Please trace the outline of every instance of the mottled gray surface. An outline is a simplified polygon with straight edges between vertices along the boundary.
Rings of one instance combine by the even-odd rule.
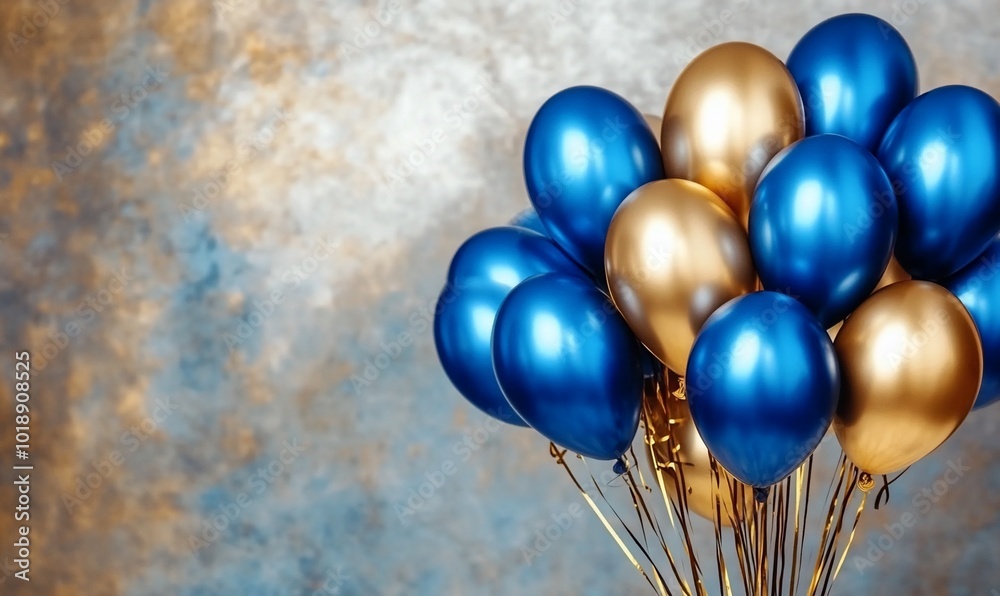
[[[911,44],[920,65],[923,89],[964,82],[1000,96],[1000,9],[994,1],[823,2],[693,1],[400,2],[387,24],[374,26],[375,4],[321,0],[126,0],[105,3],[56,0],[44,18],[34,0],[5,0],[0,8],[0,267],[0,337],[3,342],[0,443],[0,555],[13,559],[11,459],[12,351],[30,349],[36,364],[32,386],[32,565],[30,585],[0,573],[4,594],[614,594],[648,590],[592,515],[583,515],[550,548],[526,565],[522,550],[557,515],[582,502],[551,462],[545,440],[524,429],[485,430],[486,418],[460,399],[439,368],[426,321],[453,250],[475,230],[499,224],[526,204],[519,162],[524,132],[536,108],[555,91],[574,84],[599,84],[622,94],[645,112],[659,113],[671,82],[692,52],[725,39],[757,42],[785,58],[799,35],[827,16],[864,8],[894,22]],[[988,594],[1000,584],[995,552],[1000,529],[999,407],[975,413],[951,440],[895,484],[891,503],[864,518],[856,555],[910,509],[919,521],[870,567],[846,563],[837,593]],[[400,516],[397,506],[448,461],[456,470],[412,516]],[[926,513],[913,499],[943,477],[949,460],[971,469]],[[368,387],[351,383],[404,331],[414,337]],[[469,434],[483,442],[468,458],[454,446]],[[230,512],[219,534],[204,531],[206,521]],[[77,161],[67,149],[84,141],[96,147]],[[414,168],[405,165],[423,145],[430,153]],[[736,20],[723,27],[711,23],[728,8]],[[284,295],[273,309],[263,302],[278,288]],[[97,488],[78,490],[89,474]]]

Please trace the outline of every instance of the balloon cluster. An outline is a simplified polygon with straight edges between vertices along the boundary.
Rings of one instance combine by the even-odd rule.
[[[919,94],[914,55],[897,31],[877,17],[854,13],[826,20],[803,36],[785,63],[761,47],[739,41],[705,50],[684,69],[670,90],[661,120],[643,115],[619,95],[596,87],[566,88],[544,103],[529,126],[524,152],[524,174],[532,208],[506,226],[487,230],[468,239],[454,258],[435,322],[436,345],[444,368],[459,391],[475,405],[502,420],[531,427],[559,446],[592,458],[617,459],[630,447],[643,411],[643,376],[663,374],[661,363],[685,386],[676,406],[691,424],[679,430],[679,451],[694,462],[714,457],[728,474],[762,494],[803,464],[832,426],[847,457],[868,476],[901,470],[931,452],[950,436],[972,410],[1000,400],[1000,103],[980,90],[956,84]],[[646,432],[668,426],[649,419]]]

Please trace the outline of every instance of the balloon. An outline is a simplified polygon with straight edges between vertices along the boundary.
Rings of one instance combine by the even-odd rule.
[[[830,425],[836,408],[840,382],[837,360],[832,343],[823,328],[801,303],[784,294],[762,291],[731,300],[708,319],[693,348],[687,371],[686,384],[688,399],[694,423],[711,452],[726,469],[744,483],[761,489],[780,481],[801,464],[819,444]]]
[[[881,289],[891,284],[912,279],[910,275],[900,266],[895,257],[891,258],[887,267],[873,292]],[[837,335],[843,324],[843,320],[827,330],[832,340],[835,340]]]
[[[1000,399],[1000,236],[994,238],[988,248],[981,256],[943,283],[959,299],[970,313],[979,333],[983,349],[984,370],[982,384],[975,402],[974,408],[981,408]]]
[[[801,99],[791,75],[780,60],[762,47],[742,42],[729,42],[710,48],[695,58],[682,72],[670,92],[664,111],[662,131],[663,160],[666,177],[690,180],[707,187],[727,203],[745,227],[754,188],[761,172],[772,157],[789,144],[803,137],[805,127]]]
[[[546,236],[548,234],[534,209],[529,207],[516,214],[510,221],[508,225],[524,228]]]
[[[717,496],[721,507],[720,523],[724,526],[731,526],[731,517],[742,519],[753,510],[753,491],[743,489],[744,496],[738,507],[734,507],[731,489],[739,487],[738,481],[718,465],[718,478],[711,468],[710,453],[691,420],[687,399],[680,397],[680,378],[675,374],[667,372],[668,394],[661,399],[647,397],[645,406],[646,422],[647,463],[652,471],[660,470],[664,478],[663,486],[675,503],[681,503],[678,487],[682,486],[686,493],[686,503],[689,510],[711,521],[715,516]]]
[[[876,292],[847,319],[834,344],[841,364],[843,381],[834,429],[845,453],[862,471],[873,475],[886,474],[909,466],[935,449],[955,431],[972,408],[982,380],[983,354],[976,328],[971,316],[959,300],[941,286],[926,281],[902,281]]]
[[[547,101],[535,116],[528,131],[524,154],[524,171],[529,197],[551,237],[579,262],[595,274],[603,274],[603,250],[608,226],[616,209],[629,193],[647,182],[663,178],[659,147],[653,134],[638,111],[620,96],[601,88],[582,86],[561,91]]]
[[[869,151],[845,137],[837,135],[819,135],[798,141],[778,154],[765,170],[755,192],[749,220],[749,239],[755,265],[764,289],[783,292],[796,298],[814,313],[825,328],[844,320],[876,287],[891,257],[897,229],[897,205],[891,184],[877,161]]]
[[[497,315],[493,336],[493,363],[497,379],[511,406],[530,426],[558,445],[589,457],[608,460],[617,458],[629,448],[638,426],[643,386],[641,347],[607,297],[589,282],[577,277],[559,273],[535,276],[517,286],[504,301]]]
[[[955,85],[935,89],[918,97],[897,116],[885,134],[878,151],[878,157],[894,185],[899,205],[899,235],[896,248],[896,256],[905,269],[916,278],[934,280],[945,278],[974,260],[1000,231],[1000,104],[984,92],[968,87]]]
[[[788,58],[787,65],[795,80],[805,105],[806,135],[832,133],[845,136],[872,152],[876,150],[884,132],[892,120],[918,93],[918,75],[914,56],[902,36],[890,24],[875,16],[864,14],[845,14],[828,19],[811,29],[797,44]]]
[[[700,185],[682,180],[670,179],[650,183],[633,192],[618,209],[608,233],[605,262],[610,294],[633,331],[649,350],[675,372],[684,372],[695,337],[705,320],[720,306],[732,298],[754,290],[756,279],[746,234],[727,206],[714,194]]]
[[[557,247],[552,240],[532,231],[512,226],[501,226],[478,232],[468,239],[458,250],[452,260],[447,277],[449,283],[458,287],[480,280],[510,290],[528,277],[546,272],[563,271],[585,276],[585,272]]]
[[[442,366],[456,389],[474,405],[488,414],[505,422],[525,426],[504,398],[493,372],[491,356],[491,333],[498,308],[511,289],[525,279],[537,274],[555,271],[574,273],[582,277],[584,273],[550,240],[527,230],[511,227],[500,227],[483,231],[471,237],[460,247],[451,264],[447,284],[436,304],[434,322],[435,344]]]

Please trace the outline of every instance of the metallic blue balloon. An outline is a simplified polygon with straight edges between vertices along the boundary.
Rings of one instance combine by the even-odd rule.
[[[935,89],[918,97],[897,116],[885,134],[877,155],[894,186],[899,205],[899,235],[895,252],[897,260],[915,279],[942,280],[971,262],[981,253],[1000,230],[1000,104],[986,93],[969,87],[956,85]]]
[[[991,242],[985,253],[944,282],[945,286],[960,299],[970,313],[978,329],[983,349],[984,370],[982,384],[973,409],[980,408],[1000,400],[1000,235]]]
[[[604,276],[604,243],[611,219],[620,203],[633,191],[644,184],[664,177],[658,144],[643,115],[617,94],[597,87],[581,86],[563,90],[545,102],[534,118],[528,131],[524,154],[524,170],[527,188],[532,203],[552,238],[579,262],[596,275]]]
[[[891,257],[898,227],[897,204],[891,184],[878,162],[869,151],[845,137],[837,135],[819,135],[798,141],[778,154],[764,171],[756,189],[749,216],[749,238],[755,265],[764,289],[783,292],[796,298],[814,313],[826,329],[849,315],[876,287]]]
[[[914,56],[902,36],[888,23],[874,16],[865,14],[846,14],[829,19],[812,28],[797,44],[788,58],[787,65],[798,86],[805,107],[807,135],[830,133],[846,136],[873,152],[893,118],[915,97],[918,91],[918,76]]]
[[[693,421],[705,443],[724,468],[746,484],[762,489],[782,480],[813,452],[827,431],[833,419],[840,390],[839,366],[832,342],[824,329],[803,305],[787,295],[765,291],[738,297],[726,303],[709,318],[694,344],[687,367],[686,388]]]
[[[530,207],[518,213],[510,220],[509,225],[528,229],[543,235],[547,236],[548,234],[537,213],[533,208]]]
[[[497,311],[510,290],[526,278],[543,273],[562,271],[585,278],[585,273],[549,239],[528,230],[512,227],[499,227],[480,232],[470,238],[460,247],[451,264],[446,285],[436,305],[434,321],[435,342],[440,361],[449,378],[460,393],[478,408],[496,418],[514,424],[526,426],[506,401],[493,373],[491,350],[491,334]]]
[[[558,271],[570,272],[585,277],[585,272],[575,263],[550,239],[538,233],[514,226],[502,226],[484,230],[472,236],[459,248],[452,260],[447,279],[450,284],[460,287],[474,281],[483,280],[509,291],[528,277],[542,273]]]
[[[588,282],[577,277],[555,273],[531,278],[514,289],[500,307],[493,333],[493,362],[497,379],[510,404],[530,426],[558,445],[589,457],[608,460],[617,458],[628,449],[637,429],[642,398],[643,375],[641,347],[624,320],[607,297]]]

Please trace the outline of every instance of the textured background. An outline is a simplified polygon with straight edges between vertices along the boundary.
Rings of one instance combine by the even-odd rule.
[[[534,111],[549,95],[571,84],[597,84],[619,92],[645,112],[659,112],[673,78],[694,51],[734,38],[762,44],[783,58],[809,26],[840,12],[865,9],[892,21],[909,41],[920,64],[923,89],[963,82],[1000,96],[1000,10],[995,2],[922,0],[882,2],[642,1],[608,3],[585,0],[393,3],[390,21],[376,27],[376,4],[327,0],[39,0],[4,0],[0,6],[0,321],[4,382],[0,388],[0,556],[12,561],[12,351],[30,349],[34,361],[30,585],[0,572],[1,592],[13,594],[576,594],[641,593],[645,586],[592,515],[584,515],[530,565],[521,552],[556,515],[580,504],[579,497],[550,461],[543,438],[509,426],[495,431],[449,385],[437,362],[426,320],[453,250],[473,231],[500,223],[526,204],[519,164],[523,135]],[[858,553],[909,510],[918,521],[869,568],[845,565],[838,593],[998,594],[1000,575],[995,552],[1000,529],[1000,407],[974,413],[952,440],[894,484],[891,504],[864,519]],[[918,511],[914,500],[959,460],[970,469],[928,512]],[[413,490],[449,461],[456,472],[410,515],[397,513]],[[377,360],[385,366],[367,386],[351,383]],[[723,27],[712,22],[731,8],[736,20]],[[414,342],[397,350],[391,344],[405,331]],[[469,435],[477,451],[455,449]]]

